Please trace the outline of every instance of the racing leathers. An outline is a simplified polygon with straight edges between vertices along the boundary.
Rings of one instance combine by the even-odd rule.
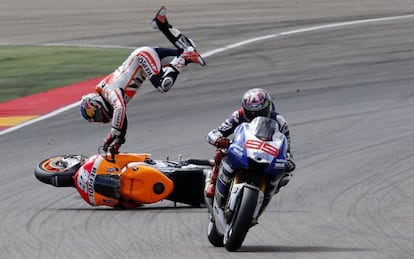
[[[101,95],[110,108],[110,112],[112,115],[112,127],[103,145],[105,152],[111,144],[114,144],[115,151],[117,154],[120,145],[124,143],[127,127],[126,105],[135,95],[137,91],[146,79],[149,79],[153,86],[160,92],[166,92],[170,90],[181,70],[189,63],[195,63],[204,66],[205,62],[195,49],[194,42],[169,23],[165,16],[166,10],[163,6],[158,12],[152,23],[159,29],[176,48],[164,48],[140,47],[133,51],[120,67],[101,81],[95,88],[96,92]],[[167,66],[163,67],[162,60],[171,56],[172,60]]]
[[[249,122],[245,116],[242,107],[232,113],[232,115],[223,122],[219,127],[214,129],[207,134],[207,141],[211,144],[216,146],[217,142],[223,138],[227,138],[229,136],[233,133],[237,126],[244,122]],[[280,126],[279,131],[286,136],[288,144],[287,151],[290,154],[290,134],[287,122],[284,117],[275,111],[275,106],[273,102],[271,104],[271,111],[269,117],[276,120]]]
[[[237,126],[244,122],[250,122],[244,114],[244,110],[241,108],[232,113],[230,117],[225,120],[220,126],[210,131],[207,135],[207,141],[218,148],[216,152],[214,162],[214,166],[210,176],[206,178],[205,193],[208,197],[214,196],[215,192],[215,186],[219,170],[219,166],[221,161],[226,154],[221,150],[228,147],[230,143],[229,139],[226,138],[234,133]],[[287,139],[288,167],[287,172],[283,179],[280,182],[279,188],[287,184],[291,176],[290,172],[294,170],[295,166],[291,152],[291,148],[290,133],[289,128],[287,122],[284,117],[275,111],[275,106],[273,102],[271,102],[271,109],[269,117],[277,121],[279,126],[279,131],[285,135]]]
[[[157,52],[160,48],[142,47],[132,52],[123,64],[112,73],[103,79],[95,88],[96,92],[101,95],[108,105],[112,110],[112,128],[105,142],[106,145],[110,145],[115,139],[118,145],[124,144],[127,127],[126,105],[134,96],[145,80],[149,78],[152,84],[161,92],[165,92],[169,90],[178,75],[180,67],[176,64],[180,58],[176,57],[166,69],[162,68],[160,57]],[[166,52],[180,52],[172,49]],[[165,52],[165,49],[161,49]]]

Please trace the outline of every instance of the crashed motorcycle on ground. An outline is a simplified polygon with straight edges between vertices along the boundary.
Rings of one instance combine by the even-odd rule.
[[[123,153],[119,154],[105,152],[88,157],[83,155],[60,155],[51,157],[44,160],[35,167],[34,174],[39,181],[57,187],[75,187],[84,200],[93,206],[103,205],[116,208],[131,209],[147,204],[155,203],[165,199],[170,201],[182,203],[197,207],[204,205],[204,198],[203,193],[205,177],[205,170],[211,169],[212,162],[208,160],[191,159],[174,161],[168,160],[153,160],[149,154]]]
[[[280,132],[278,124],[275,120],[265,117],[257,117],[249,123],[243,123],[234,130],[234,137],[229,147],[225,152],[225,156],[220,163],[215,195],[213,198],[205,197],[209,213],[208,238],[211,244],[218,247],[224,246],[228,251],[235,251],[240,248],[250,228],[258,223],[258,219],[270,201],[273,195],[278,192],[280,187],[286,184],[283,177],[288,172],[287,141],[285,135]]]

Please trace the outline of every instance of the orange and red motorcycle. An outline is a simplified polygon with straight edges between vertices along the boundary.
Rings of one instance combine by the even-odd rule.
[[[206,172],[212,168],[212,160],[191,159],[174,161],[168,160],[153,160],[149,154],[127,153],[116,154],[104,153],[88,157],[83,155],[59,155],[45,159],[36,166],[34,173],[37,179],[42,182],[57,187],[75,187],[84,200],[89,204],[93,206],[105,205],[110,207],[131,209],[146,204],[156,203],[164,199],[197,207],[204,205],[204,188]]]

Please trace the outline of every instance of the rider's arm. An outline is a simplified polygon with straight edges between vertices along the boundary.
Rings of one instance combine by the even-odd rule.
[[[218,127],[209,132],[206,137],[208,142],[213,145],[216,145],[217,141],[222,138],[226,138],[232,134],[237,126],[242,122],[241,118],[242,114],[241,109],[238,110],[233,112],[231,116],[228,118]]]
[[[122,133],[122,131],[126,131],[124,124],[126,125],[126,108],[121,89],[117,88],[113,89],[111,89],[106,92],[107,101],[110,103],[113,108],[112,124],[111,133],[112,136],[120,136]]]
[[[288,147],[287,146],[287,151],[289,154],[291,150],[291,146],[290,133],[289,128],[286,120],[282,115],[278,114],[277,113],[276,119],[278,123],[280,128],[279,131],[285,135],[287,139]]]

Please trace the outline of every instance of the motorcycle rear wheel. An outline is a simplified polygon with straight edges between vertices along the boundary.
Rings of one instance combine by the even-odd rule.
[[[48,158],[39,163],[35,169],[34,173],[37,179],[43,183],[52,185],[58,187],[65,187],[74,186],[73,176],[80,167],[85,161],[87,157],[82,155],[61,155]]]
[[[241,246],[249,230],[252,225],[252,221],[254,213],[256,208],[258,197],[258,191],[248,188],[244,188],[243,193],[241,198],[238,202],[238,205],[233,215],[233,217],[226,234],[227,238],[225,239],[224,244],[226,250],[230,251],[234,251],[238,250]]]

